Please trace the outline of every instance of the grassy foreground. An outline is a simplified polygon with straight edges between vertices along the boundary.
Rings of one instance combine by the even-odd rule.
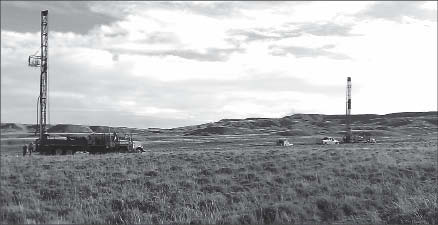
[[[343,145],[336,146],[302,145],[286,148],[272,146],[258,147],[235,147],[224,150],[203,149],[193,144],[193,150],[176,150],[171,147],[142,154],[117,154],[95,155],[77,154],[73,156],[45,156],[17,157],[13,155],[2,155],[1,161],[0,222],[10,224],[24,223],[139,224],[199,224],[312,223],[413,224],[438,224],[437,187],[437,139],[423,140],[416,142]]]

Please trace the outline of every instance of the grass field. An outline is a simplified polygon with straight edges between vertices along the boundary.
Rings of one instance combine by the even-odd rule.
[[[181,137],[149,139],[145,146],[152,151],[141,154],[110,154],[98,155],[78,154],[71,156],[40,156],[35,154],[30,157],[17,156],[21,150],[3,146],[1,162],[0,222],[9,224],[24,223],[71,223],[92,224],[96,223],[127,224],[253,224],[288,223],[397,224],[438,224],[437,187],[437,134],[429,137],[413,137],[402,142],[395,137],[386,139],[376,144],[351,144],[328,146],[312,144],[314,139],[293,139],[294,147],[274,147],[276,137],[266,136],[219,137]]]

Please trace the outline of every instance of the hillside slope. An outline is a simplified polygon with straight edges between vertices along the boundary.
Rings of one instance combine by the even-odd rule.
[[[266,133],[287,136],[329,135],[339,135],[344,133],[345,127],[345,115],[301,114],[295,114],[290,116],[286,116],[282,118],[258,118],[236,119],[224,119],[217,122],[204,124],[200,125],[183,127],[174,129],[176,131],[184,133],[186,135],[246,134],[255,134]],[[397,113],[383,115],[369,114],[352,115],[352,130],[361,130],[369,132],[372,135],[382,135],[386,136],[397,135],[415,135],[434,132],[437,132],[438,126],[438,112],[419,112]]]
[[[125,133],[135,133],[141,135],[191,135],[195,136],[226,135],[263,134],[269,134],[285,136],[335,135],[343,135],[345,128],[345,115],[299,114],[295,114],[279,118],[257,118],[235,119],[225,119],[215,122],[198,125],[167,129],[152,128],[146,129],[119,127],[60,124],[53,126],[49,126],[48,131],[54,133],[77,133],[106,132],[113,131]],[[438,111],[430,112],[405,112],[382,115],[372,114],[366,114],[352,115],[352,130],[364,130],[372,135],[379,136],[408,135],[420,135],[438,132]],[[1,130],[2,136],[9,134],[24,133],[34,133],[36,125],[12,123],[1,123]]]

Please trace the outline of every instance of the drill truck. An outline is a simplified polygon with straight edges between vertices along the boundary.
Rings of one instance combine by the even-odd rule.
[[[47,117],[48,85],[48,10],[41,11],[41,44],[40,55],[35,54],[28,57],[28,65],[31,67],[40,67],[40,94],[38,98],[38,102],[37,109],[38,113],[37,118],[37,124],[38,124],[36,132],[40,135],[36,140],[35,151],[45,155],[50,155],[73,154],[79,151],[83,151],[91,153],[124,152],[144,152],[141,142],[133,141],[131,134],[128,138],[119,138],[116,132],[102,133],[69,134],[67,133],[59,134],[47,133],[47,125],[46,121]]]
[[[77,152],[88,152],[91,154],[95,154],[115,152],[144,152],[144,149],[140,141],[133,141],[132,136],[125,138],[119,138],[116,132],[112,133],[114,134],[108,133],[74,134],[50,135],[52,136],[47,135],[42,139],[37,139],[35,151],[43,155],[71,155]]]

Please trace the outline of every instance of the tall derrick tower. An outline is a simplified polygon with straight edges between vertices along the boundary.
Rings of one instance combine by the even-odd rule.
[[[47,84],[48,78],[48,10],[43,10],[45,11],[41,11],[41,38],[40,55],[33,55],[29,56],[28,62],[29,66],[34,67],[40,67],[40,84],[39,107],[39,122],[38,127],[40,140],[44,140],[46,138],[47,130],[46,126],[47,122],[47,90],[48,82]]]
[[[347,77],[347,84],[346,103],[346,131],[345,142],[347,143],[351,143],[352,132],[351,129],[351,87],[352,89],[351,81],[351,77]]]

